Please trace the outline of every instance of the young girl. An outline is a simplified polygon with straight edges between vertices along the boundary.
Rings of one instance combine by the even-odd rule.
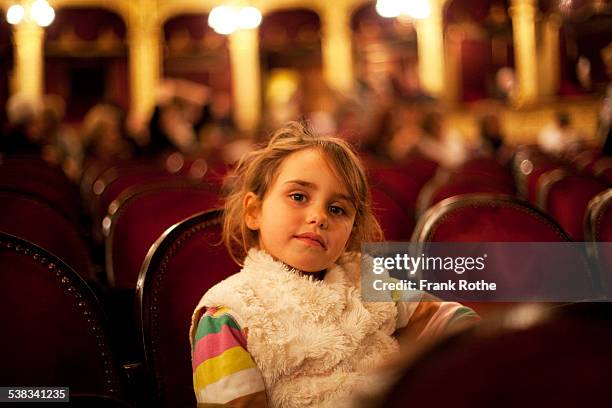
[[[359,251],[361,242],[383,239],[381,230],[372,212],[368,183],[362,165],[347,143],[339,139],[313,136],[302,124],[293,123],[275,133],[265,148],[251,152],[239,164],[226,202],[223,237],[227,247],[236,259],[245,259],[242,270],[210,289],[202,298],[194,313],[191,332],[193,379],[198,403],[224,403],[232,406],[291,407],[335,407],[345,405],[352,393],[363,386],[368,377],[366,373],[398,352],[399,346],[393,335],[398,329],[408,327],[420,337],[435,336],[456,321],[476,318],[471,310],[455,303],[431,302],[363,302],[360,297],[360,264]]]

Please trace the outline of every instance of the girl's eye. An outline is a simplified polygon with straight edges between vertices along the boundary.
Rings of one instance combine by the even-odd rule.
[[[288,196],[294,201],[299,202],[304,202],[306,198],[307,197],[303,194],[299,193],[293,193]]]
[[[341,215],[345,214],[345,210],[341,207],[337,206],[330,206],[329,209],[330,213],[334,215]]]

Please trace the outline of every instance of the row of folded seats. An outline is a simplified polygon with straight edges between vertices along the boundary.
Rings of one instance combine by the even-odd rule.
[[[211,286],[239,269],[220,244],[221,218],[219,187],[225,168],[208,169],[203,159],[189,160],[173,154],[159,162],[93,163],[85,172],[80,185],[82,207],[75,188],[58,170],[29,158],[5,160],[0,166],[0,227],[1,323],[12,333],[2,348],[6,367],[0,383],[15,385],[69,385],[74,395],[100,395],[115,405],[126,399],[143,406],[194,406],[189,346],[187,334],[191,314],[200,296]],[[433,162],[415,155],[398,167],[369,166],[374,206],[387,240],[422,242],[567,242],[585,239],[595,242],[612,241],[612,193],[609,182],[598,173],[588,173],[572,163],[561,163],[529,147],[517,153],[510,169],[489,158],[473,159],[454,171],[442,171]],[[580,264],[585,292],[611,295],[612,255],[594,244],[589,254],[593,265]],[[552,271],[543,267],[543,262],[535,262],[505,278],[517,280],[518,274],[541,274],[543,279],[551,279]],[[477,310],[483,313],[488,305],[475,304]],[[94,264],[105,265],[104,271],[94,269]]]

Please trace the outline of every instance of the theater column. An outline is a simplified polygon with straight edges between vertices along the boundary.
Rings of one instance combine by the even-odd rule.
[[[153,16],[147,12],[133,17],[128,28],[129,38],[129,63],[131,99],[131,113],[139,122],[147,119],[155,104],[157,91],[160,79],[160,30]]]
[[[352,36],[350,24],[350,14],[348,9],[339,2],[326,2],[326,5],[321,14],[322,20],[322,60],[324,77],[328,85],[331,88],[341,92],[347,92],[352,90],[354,83],[354,77],[352,51]]]
[[[21,93],[35,98],[42,97],[44,90],[43,50],[44,30],[32,21],[24,21],[14,26],[13,31],[15,62],[14,75],[12,85],[13,89],[13,93]]]
[[[256,129],[261,116],[261,88],[258,29],[240,29],[229,35],[229,44],[234,112],[234,119],[238,127],[241,131],[250,132]]]
[[[537,70],[538,64],[536,57],[536,30],[535,26],[536,8],[535,0],[511,0],[510,12],[512,20],[516,76],[518,87],[514,103],[519,106],[529,105],[537,102],[538,92],[538,86],[537,82],[538,76]]]
[[[421,90],[433,97],[440,98],[444,97],[446,72],[445,72],[444,49],[443,22],[443,10],[444,0],[430,0],[431,13],[428,17],[416,21],[418,60],[418,70]]]
[[[542,33],[542,46],[540,52],[540,58],[541,64],[539,65],[540,73],[540,95],[547,97],[551,97],[557,95],[559,89],[560,73],[560,48],[559,39],[561,23],[561,19],[559,15],[555,13],[550,13],[544,20],[541,27]]]

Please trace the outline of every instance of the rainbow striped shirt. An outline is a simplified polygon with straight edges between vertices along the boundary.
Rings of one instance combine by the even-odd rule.
[[[216,403],[239,407],[267,407],[267,402],[262,374],[247,350],[247,328],[240,328],[228,307],[210,308],[200,317],[195,336],[192,342],[192,363],[194,388],[199,406]],[[407,327],[415,338],[423,339],[436,337],[457,325],[476,322],[480,318],[472,309],[453,302],[441,302],[427,294],[429,301],[415,302],[398,302],[397,328]]]
[[[254,407],[261,406],[267,406],[264,383],[262,375],[246,348],[246,329],[241,329],[228,308],[210,308],[201,316],[192,345],[192,363],[194,388],[198,404],[212,403]]]

